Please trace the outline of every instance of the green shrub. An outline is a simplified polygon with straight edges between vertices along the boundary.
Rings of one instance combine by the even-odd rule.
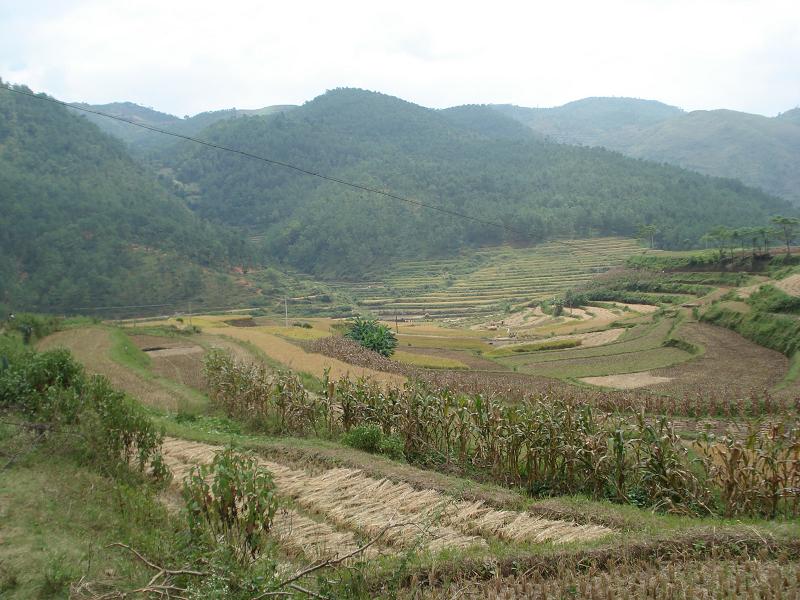
[[[753,308],[760,311],[782,313],[790,313],[795,314],[800,313],[800,298],[790,295],[771,285],[762,285],[759,289],[750,296],[747,301]]]
[[[351,447],[374,454],[381,454],[396,460],[400,460],[404,459],[404,441],[397,436],[384,434],[379,426],[375,425],[363,425],[354,428],[342,437],[342,443]]]
[[[364,347],[379,353],[380,354],[387,357],[393,354],[397,345],[397,340],[394,334],[389,327],[378,322],[377,319],[366,319],[358,316],[349,322],[348,330],[345,336],[356,341]]]
[[[40,353],[30,351],[19,353],[0,374],[0,408],[17,411],[52,435],[65,434],[64,442],[85,459],[113,472],[123,472],[133,460],[141,472],[149,465],[157,478],[167,478],[168,472],[162,461],[160,451],[163,433],[155,427],[139,404],[124,394],[113,389],[105,378],[100,376],[87,377],[81,365],[75,361],[66,349],[57,349]]]
[[[254,457],[241,454],[230,447],[217,453],[211,464],[194,467],[183,483],[182,494],[186,503],[190,532],[198,540],[212,545],[221,541],[241,564],[247,564],[257,557],[265,547],[277,507],[275,486],[271,473],[265,468],[259,465]]]

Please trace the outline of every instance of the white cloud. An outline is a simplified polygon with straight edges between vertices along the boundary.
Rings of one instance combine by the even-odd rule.
[[[587,96],[609,95],[654,98],[689,109],[724,107],[771,115],[800,103],[800,3],[784,0],[747,1],[733,0],[626,0],[543,2],[420,2],[387,3],[356,1],[290,3],[236,0],[224,3],[193,0],[90,0],[39,2],[33,6],[0,0],[0,76],[71,101],[105,102],[126,99],[180,115],[227,107],[253,107],[281,103],[300,103],[332,87],[357,86],[386,92],[428,106],[440,107],[465,103],[509,102],[530,106],[550,106]]]

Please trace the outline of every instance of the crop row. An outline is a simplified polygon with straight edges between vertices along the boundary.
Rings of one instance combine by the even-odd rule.
[[[385,435],[400,438],[406,459],[418,463],[483,472],[504,483],[522,487],[532,494],[581,494],[681,513],[797,517],[800,507],[800,428],[796,422],[776,425],[767,432],[757,428],[745,441],[730,438],[708,439],[701,443],[700,453],[703,458],[696,466],[670,423],[663,418],[654,424],[640,415],[633,420],[595,411],[591,406],[555,397],[531,398],[511,405],[496,396],[466,395],[416,382],[402,388],[382,387],[366,380],[326,381],[323,396],[311,396],[293,375],[282,373],[274,375],[259,367],[237,364],[228,353],[212,352],[206,357],[205,372],[212,401],[228,413],[248,419],[264,427],[295,434],[337,436],[360,426],[377,426]]]

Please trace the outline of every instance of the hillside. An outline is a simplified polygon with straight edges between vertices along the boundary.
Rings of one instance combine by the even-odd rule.
[[[153,176],[129,157],[123,144],[99,131],[96,127],[61,106],[0,90],[0,305],[59,312],[69,308],[95,307],[111,304],[148,304],[171,303],[187,300],[208,301],[222,283],[230,283],[219,270],[249,259],[246,243],[225,229],[204,222],[159,184]]]
[[[493,105],[494,109],[523,123],[539,134],[564,143],[593,146],[604,145],[608,135],[615,135],[621,130],[635,129],[650,126],[679,116],[684,113],[681,109],[655,101],[630,98],[587,98],[552,108],[528,108],[511,105]]]
[[[293,109],[293,105],[278,105],[255,109],[230,109],[205,112],[182,118],[129,102],[120,102],[100,105],[76,104],[77,106],[123,118],[141,124],[189,136],[194,136],[207,127],[221,120],[247,116],[259,115],[263,116]],[[98,115],[76,111],[76,113],[86,118],[105,132],[118,138],[127,144],[132,151],[138,154],[165,147],[173,143],[173,139],[161,134]]]
[[[679,109],[656,102],[623,98],[588,98],[559,107],[544,109],[525,108],[507,105],[494,105],[496,110],[523,123],[539,134],[564,143],[605,147],[633,157],[673,164],[713,176],[737,178],[745,184],[785,198],[796,204],[800,202],[800,113],[796,108],[774,118],[727,110],[697,111],[686,113]]]
[[[181,142],[161,154],[161,160],[181,186],[190,206],[202,216],[265,236],[268,251],[297,268],[318,274],[359,276],[364,270],[398,256],[437,256],[465,247],[505,243],[532,244],[555,236],[632,235],[640,223],[652,222],[660,226],[660,243],[674,248],[694,244],[705,231],[719,222],[734,226],[764,221],[769,215],[789,210],[787,203],[732,181],[710,178],[669,166],[634,160],[597,148],[581,148],[540,140],[524,134],[509,118],[502,119],[488,106],[458,111],[434,111],[383,94],[341,88],[325,94],[292,111],[269,117],[249,117],[220,121],[203,131],[202,136],[215,142],[364,185],[389,190],[429,204],[504,224],[518,233],[435,213],[230,154]],[[502,135],[488,134],[482,119],[491,119],[491,127],[502,126]]]

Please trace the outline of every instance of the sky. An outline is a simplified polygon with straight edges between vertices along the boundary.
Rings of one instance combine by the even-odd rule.
[[[659,100],[689,110],[724,108],[772,116],[800,105],[800,3],[796,0],[676,0],[504,1],[305,1],[232,0],[211,2],[201,0],[0,0],[0,78],[73,102],[130,101],[181,116],[225,108],[255,108],[276,104],[300,104],[335,87],[358,87],[394,95],[425,106],[437,108],[472,103],[511,103],[523,106],[555,106],[588,96],[624,96]]]

